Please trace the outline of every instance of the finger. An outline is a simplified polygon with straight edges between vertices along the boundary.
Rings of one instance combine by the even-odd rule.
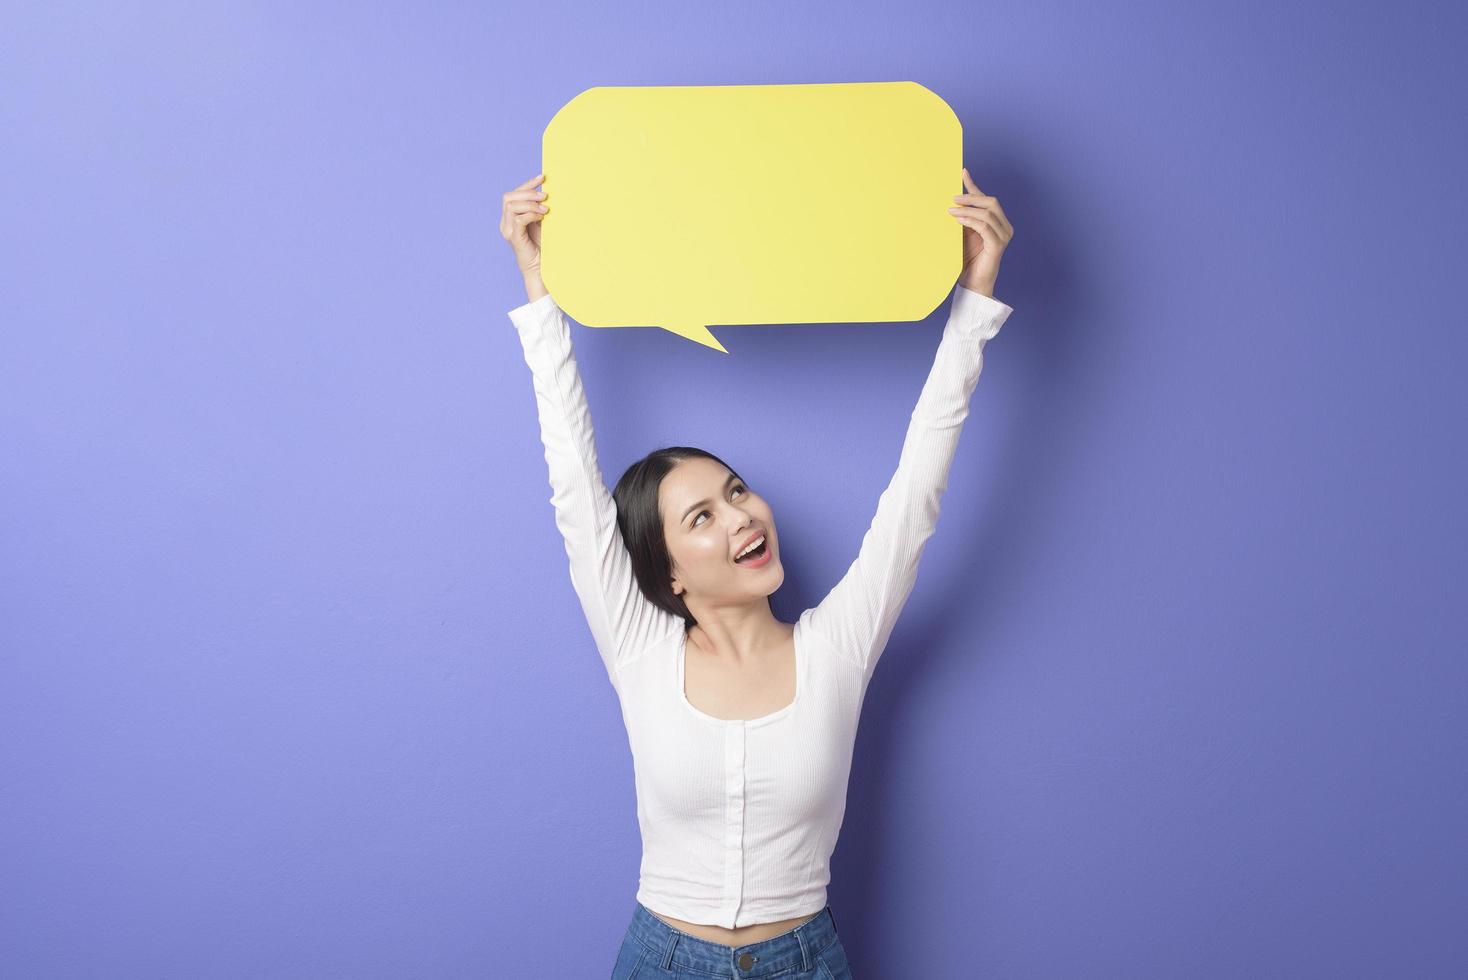
[[[963,183],[969,193],[978,194],[982,193],[972,179],[966,168],[961,171]]]
[[[527,197],[524,196],[506,200],[505,211],[513,214],[534,211],[544,212],[548,211],[548,206],[533,196]]]
[[[1002,241],[996,235],[992,228],[983,222],[975,219],[962,219],[964,224],[968,225],[981,239],[983,243],[982,251],[992,254],[998,253],[1003,247]]]
[[[955,200],[962,201],[968,200],[972,202],[968,205],[968,209],[980,210],[994,221],[996,228],[1006,232],[1012,233],[1012,227],[995,197],[988,196],[960,195],[955,197]],[[949,211],[962,211],[966,208],[957,208]]]
[[[503,194],[503,201],[507,203],[518,201],[524,201],[541,200],[548,196],[546,192],[535,190],[516,190]]]
[[[996,245],[1001,244],[1003,237],[1001,232],[990,222],[983,217],[962,216],[954,215],[960,222],[980,233],[984,238],[986,242],[990,242]]]
[[[535,175],[531,178],[516,187],[515,190],[519,190],[531,187],[540,181],[544,176],[543,172]]]
[[[997,219],[1002,229],[1008,234],[1012,234],[1013,229],[1001,206],[996,201],[991,210],[992,216]]]
[[[532,230],[538,230],[537,222],[541,220],[542,215],[531,213],[512,216],[509,221],[502,223],[502,233],[508,239],[523,239],[531,234]],[[532,235],[531,242],[535,240]]]
[[[1012,232],[1012,227],[998,199],[992,196],[986,196],[986,204],[989,215],[995,222],[997,227],[1007,234]]]
[[[981,219],[993,233],[995,243],[1001,247],[1006,247],[1011,237],[1011,233],[1007,230],[995,222],[992,215],[986,215]]]
[[[998,202],[995,197],[979,194],[963,194],[954,196],[955,202],[965,203],[977,207],[996,207]]]
[[[948,208],[949,212],[958,216],[993,218],[993,213],[985,207],[981,206],[957,206],[959,207]]]

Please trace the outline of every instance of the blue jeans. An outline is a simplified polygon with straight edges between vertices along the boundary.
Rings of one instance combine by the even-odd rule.
[[[778,976],[783,980],[853,980],[829,905],[811,919],[785,933],[760,942],[733,947],[695,937],[669,926],[638,902],[613,969],[611,980],[742,980]]]

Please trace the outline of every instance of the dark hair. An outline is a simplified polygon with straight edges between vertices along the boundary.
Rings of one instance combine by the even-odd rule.
[[[625,545],[630,555],[634,574],[642,594],[655,605],[684,620],[686,629],[697,623],[682,597],[672,591],[672,560],[668,549],[659,502],[659,489],[664,478],[682,459],[707,458],[722,465],[742,481],[738,473],[712,453],[693,447],[675,446],[655,450],[630,466],[618,481],[612,495],[616,505],[618,525]]]

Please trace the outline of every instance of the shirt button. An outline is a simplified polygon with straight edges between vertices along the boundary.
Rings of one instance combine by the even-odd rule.
[[[740,969],[745,970],[750,969],[754,962],[754,956],[747,952],[740,955],[738,959],[738,965]]]

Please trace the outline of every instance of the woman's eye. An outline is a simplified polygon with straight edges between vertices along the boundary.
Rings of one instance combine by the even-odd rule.
[[[710,512],[707,511],[702,511],[695,515],[693,526],[701,526],[699,519]],[[741,494],[746,492],[745,487],[736,484],[731,493],[736,492]]]

